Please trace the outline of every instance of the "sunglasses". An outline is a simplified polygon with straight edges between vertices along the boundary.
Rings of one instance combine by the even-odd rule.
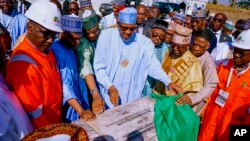
[[[239,56],[240,54],[240,57],[244,57],[248,55],[250,55],[250,50],[246,50],[234,47],[233,49],[233,53],[236,54],[236,52]]]
[[[223,19],[215,18],[213,18],[214,23],[215,22],[219,22],[222,23],[223,21]]]

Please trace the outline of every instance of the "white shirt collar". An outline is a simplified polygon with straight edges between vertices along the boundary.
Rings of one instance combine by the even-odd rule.
[[[218,30],[220,31],[214,32],[213,30],[213,33],[217,35],[217,34],[220,35],[221,35],[222,29]]]

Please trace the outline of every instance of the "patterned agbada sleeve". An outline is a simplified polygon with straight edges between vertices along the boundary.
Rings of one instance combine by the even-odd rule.
[[[84,38],[83,37],[78,47],[77,48],[77,55],[79,63],[79,71],[82,78],[84,78],[88,75],[90,74],[94,74],[93,67],[93,57],[94,51],[91,44]]]

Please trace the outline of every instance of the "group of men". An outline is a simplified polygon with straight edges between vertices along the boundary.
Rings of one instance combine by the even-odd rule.
[[[0,17],[1,57],[1,87],[0,112],[2,121],[10,116],[9,121],[2,123],[4,130],[1,130],[0,140],[11,138],[20,139],[34,128],[43,127],[50,124],[65,122],[71,122],[79,119],[94,120],[96,115],[107,109],[130,102],[153,93],[170,96],[184,94],[174,103],[178,105],[189,104],[202,119],[198,140],[229,140],[229,133],[230,125],[236,124],[243,125],[250,124],[249,112],[250,108],[250,97],[246,94],[250,93],[249,65],[250,59],[250,47],[249,43],[250,32],[248,19],[235,26],[237,30],[233,33],[234,26],[223,13],[218,13],[208,22],[205,10],[196,10],[190,15],[174,12],[170,13],[168,19],[160,20],[160,10],[156,7],[148,8],[144,5],[139,5],[135,8],[127,7],[124,0],[113,0],[113,13],[101,18],[97,16],[91,5],[91,1],[85,0],[79,0],[80,5],[75,1],[69,2],[67,14],[61,15],[65,12],[58,1],[37,0],[33,1],[27,0],[31,5],[25,12],[25,16],[13,9],[13,0],[0,0],[1,13]],[[10,97],[15,97],[15,103],[11,105],[1,104],[7,102],[11,103]],[[13,115],[19,113],[22,123]],[[16,132],[10,132],[17,126]],[[8,123],[13,122],[13,126]]]

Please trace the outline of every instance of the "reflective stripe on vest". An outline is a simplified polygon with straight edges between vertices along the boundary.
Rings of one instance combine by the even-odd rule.
[[[42,110],[43,106],[42,103],[39,107],[32,112],[28,112],[29,117],[32,117],[30,118],[35,119],[41,116],[42,114]]]
[[[9,62],[12,63],[10,62],[22,61],[27,62],[34,65],[34,66],[38,67],[37,63],[35,62],[37,61],[35,61],[30,57],[24,54],[20,54],[12,56]]]

